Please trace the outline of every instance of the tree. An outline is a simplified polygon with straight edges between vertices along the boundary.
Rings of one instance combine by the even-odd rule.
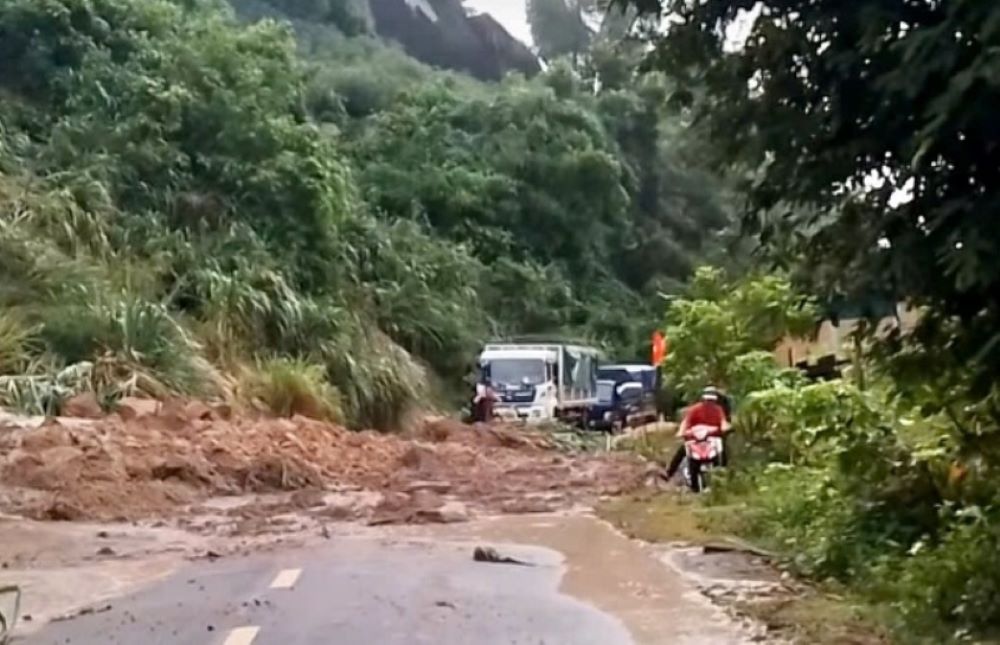
[[[433,85],[410,96],[408,100],[371,121],[355,149],[365,168],[361,176],[369,199],[384,211],[402,217],[425,217],[435,229],[456,239],[468,240],[479,257],[490,263],[501,254],[563,267],[577,283],[606,273],[614,238],[626,224],[628,198],[615,145],[592,113],[573,101],[563,100],[543,88],[528,86],[482,99]]]
[[[1000,241],[995,215],[1000,207],[1000,130],[990,108],[1000,96],[994,45],[1000,40],[1000,6],[974,0],[891,2],[879,1],[722,0],[707,2],[626,0],[642,10],[671,12],[671,27],[649,63],[675,76],[687,91],[681,94],[704,122],[720,161],[746,168],[750,210],[746,221],[772,248],[780,243],[786,260],[808,259],[809,282],[820,292],[850,294],[882,287],[928,309],[918,341],[932,344],[945,342],[940,333],[949,327],[950,346],[961,364],[978,375],[971,391],[985,394],[1000,372],[1000,272],[995,259]],[[726,42],[735,28],[753,21],[742,47]],[[957,327],[940,323],[956,319]]]
[[[696,272],[686,295],[669,302],[666,320],[666,334],[670,343],[670,353],[665,366],[668,382],[688,398],[694,398],[703,386],[714,385],[725,388],[739,396],[772,385],[760,379],[774,379],[778,372],[770,353],[785,336],[805,336],[815,329],[818,317],[814,302],[796,292],[787,279],[777,275],[757,275],[730,282],[720,270],[704,266]]]
[[[589,48],[593,35],[593,31],[586,21],[585,16],[588,9],[593,9],[594,2],[582,0],[526,0],[527,13],[533,39],[539,54],[543,59],[550,61],[562,56],[568,56],[575,60],[578,56]]]
[[[304,75],[295,58],[295,44],[288,30],[269,21],[239,30],[225,14],[199,9],[190,15],[173,2],[155,0],[137,5],[126,0],[47,0],[41,3],[18,0],[7,4],[0,16],[3,65],[9,66],[0,80],[0,86],[48,109],[38,124],[38,169],[42,172],[74,171],[103,186],[122,210],[164,213],[177,229],[216,230],[233,221],[247,221],[289,261],[298,280],[312,287],[329,282],[336,221],[357,207],[347,168],[332,145],[301,117]]]

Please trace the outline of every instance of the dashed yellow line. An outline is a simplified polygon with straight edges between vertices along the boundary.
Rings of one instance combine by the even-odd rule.
[[[279,572],[272,582],[269,588],[276,589],[287,589],[293,587],[299,578],[302,572],[302,569],[286,569]]]
[[[229,633],[223,645],[251,645],[261,629],[255,626],[246,626],[234,629]]]

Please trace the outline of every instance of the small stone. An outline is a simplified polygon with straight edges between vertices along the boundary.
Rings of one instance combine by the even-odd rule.
[[[218,418],[224,420],[228,420],[232,418],[233,410],[229,404],[221,403],[222,404],[217,404],[212,407],[212,413]]]
[[[421,491],[430,491],[439,494],[446,494],[451,491],[452,486],[449,482],[439,481],[414,481],[407,486],[405,491],[412,494]]]
[[[416,517],[426,522],[447,524],[465,522],[470,519],[470,514],[466,505],[460,502],[450,501],[437,508],[426,509],[419,509],[416,514]]]
[[[155,416],[159,411],[160,407],[160,403],[153,399],[145,399],[134,397],[125,397],[119,403],[117,407],[117,411],[120,417],[125,420],[132,420],[148,416]]]
[[[94,393],[92,392],[84,392],[71,397],[64,402],[61,407],[61,414],[68,417],[93,419],[103,417],[103,411]]]
[[[104,546],[97,551],[97,555],[102,556],[113,556],[117,554],[112,548],[108,546]]]
[[[182,412],[185,417],[189,420],[204,420],[211,419],[213,415],[213,409],[199,401],[191,401],[184,406]]]

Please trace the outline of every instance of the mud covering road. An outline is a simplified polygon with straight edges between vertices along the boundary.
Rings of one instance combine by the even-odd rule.
[[[282,419],[233,415],[228,408],[180,401],[163,404],[140,401],[127,403],[121,414],[99,419],[51,419],[34,423],[13,421],[0,422],[0,511],[43,520],[131,521],[153,517],[175,517],[197,513],[201,504],[212,497],[304,490],[297,503],[310,504],[308,497],[333,490],[377,491],[384,499],[378,508],[340,509],[345,520],[376,514],[381,524],[442,520],[439,509],[452,499],[491,512],[545,512],[635,488],[642,481],[644,466],[638,460],[620,455],[574,455],[556,451],[544,435],[501,427],[464,425],[444,419],[429,420],[407,436],[357,432],[301,417]]]
[[[33,629],[19,640],[26,644],[269,645],[287,644],[376,643],[388,645],[472,643],[482,644],[615,645],[645,644],[721,645],[751,642],[750,635],[705,600],[681,573],[663,564],[656,553],[624,538],[599,521],[586,516],[537,515],[494,518],[453,526],[380,527],[336,534],[322,542],[245,557],[193,562],[123,597],[101,599],[80,615]],[[475,545],[486,544],[531,566],[475,562],[471,556]]]
[[[650,474],[647,465],[631,455],[570,452],[543,434],[496,426],[470,426],[435,418],[400,436],[354,431],[300,417],[284,419],[234,415],[229,409],[190,402],[127,401],[118,415],[94,419],[26,419],[0,415],[0,584],[20,584],[25,598],[17,643],[220,645],[378,643],[717,644],[746,642],[748,632],[707,601],[700,588],[650,550],[619,535],[585,511],[596,499],[640,488]],[[473,549],[484,544],[531,566],[473,561]]]

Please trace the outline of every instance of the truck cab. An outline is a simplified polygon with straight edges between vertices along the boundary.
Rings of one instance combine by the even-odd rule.
[[[481,380],[491,383],[497,396],[496,413],[503,418],[522,418],[532,420],[554,418],[557,400],[555,391],[556,371],[556,357],[554,351],[508,348],[497,349],[485,349],[480,356]]]
[[[556,343],[494,343],[485,346],[479,357],[480,380],[491,384],[497,396],[494,412],[499,418],[534,422],[557,419],[585,419],[587,411],[596,401],[597,350],[589,347]]]
[[[656,404],[656,391],[660,384],[658,371],[654,366],[639,364],[602,365],[598,371],[598,400],[588,416],[588,426],[594,429],[608,431],[618,431],[626,427],[631,427],[655,421],[657,417]]]
[[[618,382],[608,379],[598,379],[597,384],[597,401],[590,411],[588,418],[588,427],[593,430],[616,433],[628,426],[635,417],[642,409],[644,395],[642,385],[636,382]]]

